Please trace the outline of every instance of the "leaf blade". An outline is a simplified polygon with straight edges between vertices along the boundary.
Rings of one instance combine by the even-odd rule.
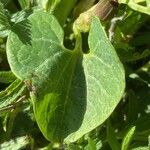
[[[100,23],[99,19],[95,17],[92,21],[91,29],[89,35],[89,41],[90,53],[83,56],[83,66],[85,74],[86,88],[87,86],[86,93],[86,112],[85,112],[83,121],[81,127],[74,133],[73,133],[66,138],[66,142],[73,142],[77,140],[77,139],[97,127],[105,121],[116,107],[120,100],[124,91],[125,83],[125,79],[124,70],[114,49],[107,37],[105,32]]]
[[[114,109],[118,103],[122,95],[124,88],[124,71],[120,62],[113,48],[109,42],[100,24],[98,19],[94,19],[92,30],[90,34],[90,38],[94,38],[96,42],[101,40],[99,34],[102,34],[103,40],[104,40],[103,45],[109,45],[104,49],[109,56],[109,53],[113,56],[105,57],[105,53],[100,49],[95,49],[95,51],[91,51],[92,54],[83,55],[80,49],[76,49],[72,51],[65,49],[63,45],[63,31],[55,18],[47,12],[35,12],[28,18],[28,22],[31,24],[30,33],[30,43],[23,42],[15,32],[11,32],[8,38],[7,45],[7,54],[9,63],[14,74],[22,80],[26,80],[29,84],[29,87],[32,99],[35,117],[39,126],[39,127],[44,135],[48,140],[61,142],[64,138],[68,143],[75,141],[85,134],[104,122]],[[101,93],[107,97],[101,97],[98,91],[92,93],[92,87],[99,90],[99,84],[102,85],[104,81],[108,84]],[[96,73],[95,76],[100,78],[96,84],[91,80],[89,76],[93,71]],[[99,67],[99,50],[103,53],[102,62]],[[107,77],[113,76],[115,78],[106,80],[101,72],[101,70],[105,72]],[[110,96],[105,95],[105,88],[110,91]],[[113,66],[110,71],[106,71],[111,63]],[[94,44],[89,42],[91,50]],[[95,66],[97,73],[91,68]],[[89,119],[90,115],[94,117],[90,121]],[[113,91],[118,92],[112,96]],[[113,88],[108,87],[111,83]],[[27,59],[30,55],[30,59],[26,60]],[[112,59],[108,61],[110,57]],[[96,107],[96,109],[92,108]]]

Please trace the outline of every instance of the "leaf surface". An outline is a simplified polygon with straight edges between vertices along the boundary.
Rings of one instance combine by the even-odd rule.
[[[109,116],[117,105],[120,100],[124,90],[125,83],[124,70],[122,65],[115,51],[115,50],[108,39],[103,28],[98,19],[99,18],[93,18],[91,28],[89,35],[88,43],[89,43],[90,50],[89,54],[84,55],[83,61],[83,65],[85,76],[86,88],[86,110],[82,124],[78,131],[70,135],[66,140],[67,141],[74,141],[86,133],[92,130],[104,122]]]
[[[75,141],[86,133],[92,130],[104,122],[112,112],[120,100],[124,89],[124,71],[115,51],[111,44],[108,40],[103,29],[98,19],[94,17],[89,36],[89,41],[90,53],[84,55],[80,49],[68,50],[63,46],[63,32],[55,17],[45,12],[35,12],[29,17],[27,21],[29,25],[28,31],[30,31],[28,41],[21,40],[16,32],[11,32],[8,38],[7,45],[7,54],[11,69],[16,76],[22,80],[28,81],[32,98],[35,116],[40,129],[48,140],[59,141],[65,140],[67,142],[71,142]],[[12,31],[15,31],[17,24]]]

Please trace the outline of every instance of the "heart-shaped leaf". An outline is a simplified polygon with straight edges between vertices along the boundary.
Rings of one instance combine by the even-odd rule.
[[[40,129],[44,135],[48,140],[61,141],[64,139],[68,142],[73,142],[88,132],[92,130],[104,122],[112,112],[120,100],[124,89],[124,71],[115,51],[111,44],[108,40],[103,29],[98,19],[94,18],[92,22],[91,29],[89,36],[89,41],[90,53],[84,55],[80,49],[68,50],[63,46],[63,32],[55,17],[45,12],[34,12],[26,21],[16,24],[13,29],[8,38],[7,45],[7,51],[8,59],[11,69],[16,76],[22,80],[28,81],[28,85],[31,92],[35,116]],[[22,33],[20,34],[18,29],[22,24],[26,25],[26,28],[22,29]],[[25,35],[25,37],[21,37],[21,35]]]

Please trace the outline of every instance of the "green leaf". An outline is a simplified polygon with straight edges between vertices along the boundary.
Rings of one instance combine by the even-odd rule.
[[[29,8],[30,4],[30,0],[18,0],[19,3],[22,9],[26,9]]]
[[[108,119],[107,126],[107,136],[108,142],[112,150],[120,150],[120,145],[116,137],[114,130],[111,125],[109,120]]]
[[[37,0],[39,6],[42,7],[42,8],[47,10],[48,11],[52,12],[55,8],[61,1],[62,0]]]
[[[68,147],[69,150],[81,150],[83,149],[78,146],[79,145],[72,144],[71,143]]]
[[[150,119],[150,114],[149,113],[145,115],[144,115],[137,120],[136,120],[135,124],[136,128],[136,135],[143,135],[148,136],[150,133],[150,128],[149,127],[150,121],[149,117]]]
[[[86,149],[84,150],[96,150],[96,143],[93,139],[89,138],[88,140],[88,144]]]
[[[68,135],[74,128],[75,131],[80,124],[82,120],[82,114],[84,110],[85,103],[82,99],[83,95],[82,89],[78,89],[76,90],[81,91],[78,101],[70,100],[68,93],[73,97],[75,93],[70,94],[70,90],[74,91],[70,89],[77,57],[76,55],[80,55],[75,51],[73,52],[65,49],[62,44],[63,44],[63,32],[61,28],[57,22],[55,18],[48,13],[42,12],[37,12],[29,17],[29,21],[31,25],[31,45],[29,44],[25,45],[14,32],[10,33],[7,43],[7,49],[8,59],[12,70],[20,79],[25,80],[32,80],[38,97],[33,103],[34,107],[35,116],[40,128],[47,139],[53,139],[55,140],[62,139]],[[78,70],[81,77],[77,77],[82,81],[83,75],[82,71]],[[74,119],[78,120],[74,126],[71,125]],[[79,112],[80,115],[79,118],[75,118]],[[84,87],[82,82],[78,84]],[[22,49],[18,48],[23,45]],[[76,111],[81,108],[81,111]],[[79,63],[81,63],[80,58],[79,59]],[[23,63],[18,63],[18,61],[21,62]],[[17,57],[18,54],[18,59],[16,59]],[[23,58],[27,58],[26,60]],[[81,68],[81,66],[77,65]]]
[[[28,10],[24,10],[17,12],[11,16],[11,22],[16,23],[22,22],[27,19],[27,18],[30,14],[31,16],[32,10],[26,9]]]
[[[22,80],[25,80],[30,90],[36,119],[40,129],[46,138],[53,141],[61,141],[65,138],[66,142],[71,142],[75,141],[86,133],[92,130],[104,122],[112,112],[120,100],[124,90],[124,71],[114,49],[108,40],[104,31],[98,19],[94,17],[89,37],[90,54],[84,55],[80,49],[70,50],[65,49],[63,45],[63,32],[55,17],[45,12],[36,12],[29,16],[27,21],[31,24],[30,31],[30,42],[24,42],[19,37],[16,32],[11,32],[9,35],[7,43],[7,51],[8,59],[11,69],[16,76]],[[16,26],[14,25],[14,31],[15,31]]]
[[[74,7],[77,1],[78,0],[61,0],[61,1],[54,11],[54,17],[55,15],[58,20],[61,26],[63,26],[65,23],[67,19],[67,18]]]
[[[136,2],[132,0],[119,0],[119,3],[123,3],[126,4],[132,9],[136,11],[138,11],[142,13],[144,13],[150,15],[149,1],[150,0],[145,0],[145,2],[148,1],[147,4],[149,6],[144,5],[146,6],[142,5],[140,5],[139,2],[141,1],[137,2],[139,1]]]
[[[26,88],[20,80],[16,79],[7,89],[1,92],[0,93],[0,112],[1,110],[2,109],[15,102],[16,100],[17,102],[18,97],[19,99],[21,95],[22,95]]]
[[[143,146],[138,146],[140,147],[133,148],[130,150],[149,150],[149,147]]]
[[[16,150],[17,150],[25,148],[26,145],[29,144],[29,140],[27,136],[21,136],[23,137],[18,137],[9,141],[7,141],[1,144],[0,147],[1,150],[7,150],[5,149],[9,150],[13,150],[11,149]]]
[[[84,115],[84,119],[81,126],[79,130],[71,135],[65,140],[67,141],[74,141],[83,135],[83,134],[88,132],[95,128],[101,124],[107,119],[114,109],[120,100],[123,93],[125,84],[124,77],[124,70],[115,51],[115,50],[108,39],[104,30],[101,24],[100,23],[98,18],[94,18],[92,22],[91,29],[89,35],[88,43],[89,43],[90,50],[89,54],[84,55],[83,61],[83,65],[85,74],[87,91],[86,96],[87,94],[86,101],[86,111]]]
[[[3,83],[9,83],[13,82],[16,78],[14,74],[10,71],[1,71],[0,74],[0,82]]]
[[[58,4],[62,1],[60,0],[47,0],[46,9],[46,10],[50,10],[50,12],[53,12]]]
[[[9,22],[9,18],[7,12],[4,8],[3,4],[0,2],[0,37],[4,37],[7,36],[10,31],[11,27]]]
[[[135,125],[133,128],[132,126],[126,134],[123,140],[121,150],[128,150],[129,145],[132,139],[136,128],[135,129]]]

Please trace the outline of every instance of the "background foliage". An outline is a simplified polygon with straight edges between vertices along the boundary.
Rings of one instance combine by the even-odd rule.
[[[109,117],[105,122],[73,143],[69,144],[59,143],[54,143],[51,141],[47,141],[39,129],[33,111],[33,106],[28,92],[34,89],[27,89],[24,83],[13,74],[7,59],[9,57],[6,53],[6,41],[8,44],[8,36],[10,32],[19,38],[19,40],[15,45],[19,48],[19,41],[25,43],[30,44],[30,39],[27,37],[30,32],[30,23],[25,20],[32,15],[31,14],[43,9],[53,14],[57,19],[65,34],[64,41],[62,42],[63,38],[60,31],[59,34],[59,41],[54,41],[57,43],[63,43],[67,49],[74,49],[75,45],[75,31],[73,34],[72,27],[74,22],[80,14],[93,6],[98,1],[94,0],[36,0],[0,0],[0,91],[0,149],[11,149],[15,150],[20,149],[69,149],[74,150],[78,149],[97,150],[97,149],[106,150],[112,149],[113,150],[149,150],[150,148],[150,77],[150,0],[119,0],[119,6],[115,11],[113,16],[102,23],[105,28],[106,33],[109,37],[113,33],[112,43],[125,69],[126,81],[126,88],[120,102],[110,116],[108,115],[105,119]],[[82,36],[82,50],[86,53],[89,48],[87,42],[87,35],[85,32]],[[26,76],[26,72],[22,72],[19,78]],[[55,25],[55,29],[57,34],[59,26]],[[65,53],[65,59],[71,54]],[[93,30],[97,28],[95,21]],[[13,49],[13,43],[9,49]],[[94,117],[90,115],[89,120]],[[95,35],[95,40],[99,36]],[[41,36],[40,32],[37,36]],[[32,26],[32,29],[37,28]],[[27,84],[31,85],[30,81]],[[44,33],[44,27],[43,28],[43,35]],[[115,20],[119,20],[116,23]],[[44,23],[40,25],[44,26]]]

